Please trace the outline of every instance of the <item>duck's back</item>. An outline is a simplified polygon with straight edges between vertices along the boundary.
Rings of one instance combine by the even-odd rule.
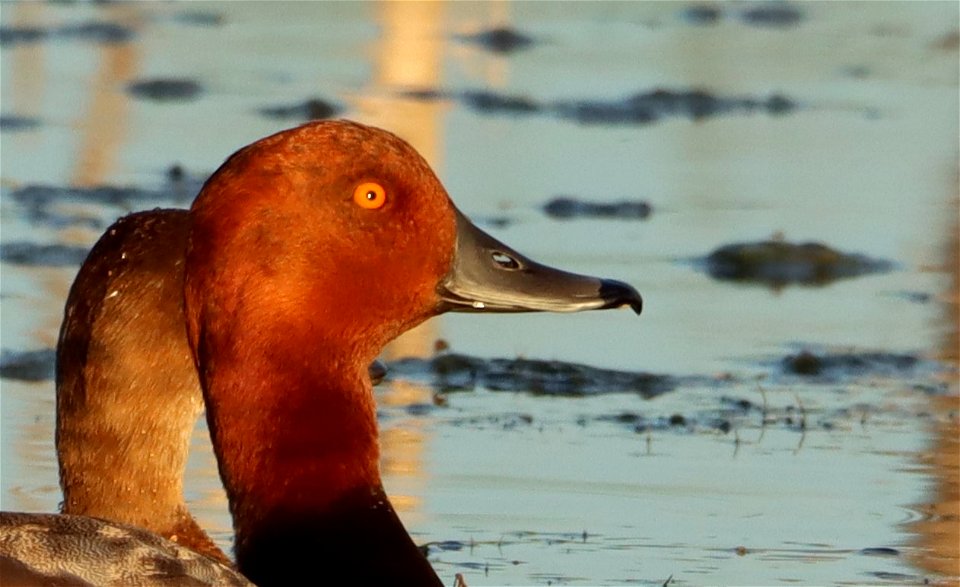
[[[222,585],[227,586],[248,586],[253,585],[236,571],[213,559],[142,529],[89,517],[71,515],[0,512],[0,582],[5,586],[127,586],[133,587]]]

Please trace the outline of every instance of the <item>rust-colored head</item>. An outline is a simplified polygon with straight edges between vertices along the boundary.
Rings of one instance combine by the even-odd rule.
[[[189,250],[186,300],[194,345],[203,322],[239,321],[246,328],[309,332],[314,346],[336,355],[341,348],[367,364],[388,340],[437,312],[437,284],[450,268],[456,236],[455,210],[443,187],[424,160],[408,144],[388,132],[344,121],[315,122],[267,137],[235,153],[207,183],[191,209],[193,225]]]

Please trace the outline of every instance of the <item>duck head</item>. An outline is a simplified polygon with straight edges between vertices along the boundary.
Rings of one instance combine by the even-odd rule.
[[[308,124],[265,138],[237,152],[212,176],[193,205],[190,262],[188,288],[204,299],[202,314],[221,313],[237,317],[255,308],[274,316],[314,324],[313,332],[323,338],[328,335],[353,352],[364,350],[364,361],[370,360],[386,342],[425,319],[447,311],[485,312],[576,311],[630,306],[639,315],[643,302],[635,288],[621,282],[564,272],[532,261],[479,229],[457,209],[426,161],[407,143],[386,131],[346,121],[325,121]]]

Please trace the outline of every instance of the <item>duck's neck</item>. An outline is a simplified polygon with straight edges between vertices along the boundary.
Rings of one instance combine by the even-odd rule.
[[[312,573],[341,574],[355,584],[441,584],[427,561],[406,532],[383,491],[380,479],[376,411],[365,364],[315,354],[308,357],[284,344],[282,357],[278,346],[255,357],[243,357],[244,353],[217,353],[218,361],[207,363],[205,388],[211,432],[232,511],[236,533],[236,554],[239,570],[260,586],[295,584]],[[241,362],[231,365],[221,360],[232,355]]]
[[[243,535],[238,531],[236,552],[239,570],[259,586],[307,584],[319,582],[315,577],[338,577],[337,581],[357,585],[412,585],[441,586],[441,582],[424,555],[408,535],[381,486],[352,489],[324,508],[276,510],[247,529]]]

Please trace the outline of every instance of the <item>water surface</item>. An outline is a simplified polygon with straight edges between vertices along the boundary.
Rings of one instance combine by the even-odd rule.
[[[958,64],[956,3],[410,3],[220,3],[2,4],[2,241],[89,247],[108,223],[132,209],[188,205],[194,192],[171,185],[167,171],[179,164],[195,186],[233,150],[302,120],[263,113],[321,99],[340,115],[393,130],[414,144],[433,165],[459,207],[499,238],[542,262],[628,281],[642,291],[647,306],[641,319],[626,311],[574,315],[444,316],[389,347],[383,359],[431,355],[437,338],[469,356],[560,360],[681,378],[675,390],[648,399],[631,392],[559,397],[484,389],[444,394],[445,405],[432,407],[437,390],[427,378],[393,379],[379,388],[385,483],[416,541],[433,543],[430,558],[444,579],[463,572],[470,585],[525,584],[899,584],[960,579],[957,548],[957,429],[956,338]],[[4,379],[0,388],[0,502],[5,510],[55,511],[60,498],[53,447],[54,383]],[[714,281],[692,261],[725,244],[773,237],[816,242],[894,262],[895,270],[814,287],[775,287]],[[53,348],[75,267],[2,262],[2,349],[11,352]],[[655,91],[702,92],[723,100],[789,100],[787,111],[736,109],[695,117],[679,112],[644,120],[587,120],[568,114],[588,106],[608,115],[631,96]],[[186,490],[191,509],[226,549],[232,533],[203,422],[195,432]],[[778,361],[805,348],[820,353],[881,353],[922,359],[924,368],[890,372],[868,370],[828,379],[784,375]],[[133,186],[154,194],[146,199],[54,202],[40,219],[14,194],[36,183],[54,187]],[[640,200],[653,206],[647,220],[550,218],[541,207],[560,194],[597,202]],[[491,51],[470,36],[502,25],[532,41],[512,52]],[[152,80],[188,80],[197,86],[176,99],[134,94],[130,84]],[[534,106],[519,110],[478,106],[475,92]]]

